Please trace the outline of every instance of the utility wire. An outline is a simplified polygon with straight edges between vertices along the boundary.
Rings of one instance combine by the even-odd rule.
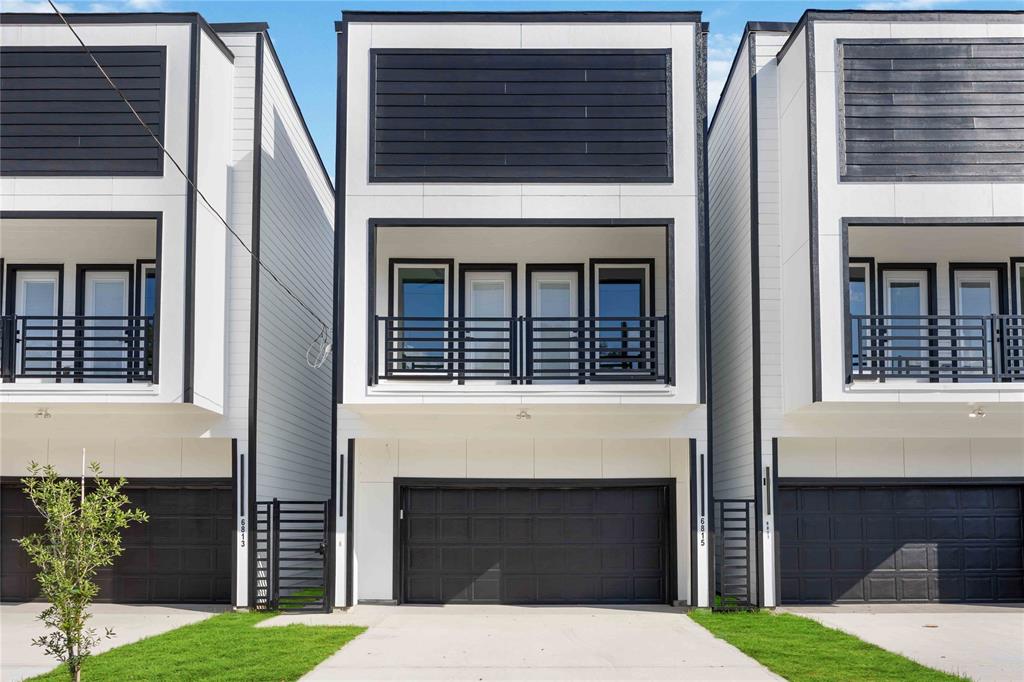
[[[320,332],[307,348],[306,356],[307,362],[311,367],[318,368],[323,365],[331,351],[330,342],[327,332],[329,325],[282,281],[269,267],[265,265],[227,221],[214,207],[173,156],[166,148],[151,128],[142,118],[119,86],[117,86],[75,29],[52,0],[48,0],[49,5],[68,28],[109,85],[119,96],[165,156],[169,159],[180,174],[202,200],[209,211],[213,213],[261,269],[265,272],[321,326]]]

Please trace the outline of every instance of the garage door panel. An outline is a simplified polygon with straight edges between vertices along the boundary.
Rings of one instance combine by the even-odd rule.
[[[500,518],[494,517],[486,518],[475,517],[471,519],[471,532],[472,540],[476,543],[497,543],[501,541],[501,523]]]
[[[842,601],[995,601],[1021,598],[1024,586],[1024,549],[1022,545],[1021,488],[1012,486],[921,485],[901,486],[814,486],[782,488],[779,498],[788,497],[792,503],[786,512],[780,503],[776,527],[779,533],[782,598],[785,602],[824,603]],[[881,514],[890,500],[893,508],[887,516]]]
[[[995,556],[995,568],[999,570],[1016,571],[1021,571],[1024,567],[1024,557],[1021,552],[1016,551],[1011,547],[996,547],[993,552]]]
[[[183,603],[188,602],[229,602],[231,596],[233,508],[233,496],[230,481],[192,488],[152,486],[139,481],[125,491],[129,499],[149,514],[148,523],[130,525],[122,535],[123,551],[112,567],[99,570],[95,579],[100,589],[98,601]],[[38,585],[34,578],[35,569],[13,539],[41,529],[44,523],[16,483],[3,487],[2,542],[0,567],[4,600],[21,601],[38,598]]]
[[[667,599],[668,547],[667,486],[560,487],[556,485],[532,487],[470,486],[462,489],[456,482],[441,486],[409,486],[402,489],[404,517],[401,538],[403,600],[409,602],[500,603],[570,603],[633,602],[664,603]],[[461,542],[451,540],[462,535],[446,531],[451,522],[470,529]],[[468,500],[468,512],[459,500]],[[442,529],[434,538],[433,527]]]
[[[993,537],[998,540],[1021,541],[1022,537],[1022,529],[1020,521],[1020,515],[1015,517],[1011,516],[998,516],[993,519]]]

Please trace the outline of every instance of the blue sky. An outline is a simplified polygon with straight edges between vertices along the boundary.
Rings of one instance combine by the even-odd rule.
[[[336,46],[333,22],[339,18],[343,9],[354,10],[540,11],[563,10],[701,11],[705,21],[710,23],[708,67],[710,107],[712,111],[724,82],[746,21],[796,21],[806,9],[1021,9],[1020,0],[976,2],[969,0],[850,0],[846,2],[734,1],[648,0],[294,0],[228,0],[202,1],[168,0],[62,0],[58,4],[63,11],[198,11],[210,22],[266,21],[270,26],[270,34],[324,162],[333,175],[335,136],[335,82]],[[51,11],[44,0],[3,0],[3,11]]]

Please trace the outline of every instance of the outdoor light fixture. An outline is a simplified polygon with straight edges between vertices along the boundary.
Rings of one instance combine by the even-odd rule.
[[[975,419],[976,418],[983,418],[987,416],[987,414],[981,406],[977,407],[968,414],[969,418]]]
[[[518,420],[528,420],[532,419],[532,415],[524,408],[517,413],[515,417]]]
[[[49,412],[48,408],[40,408],[34,413],[35,418],[50,419],[52,415]]]

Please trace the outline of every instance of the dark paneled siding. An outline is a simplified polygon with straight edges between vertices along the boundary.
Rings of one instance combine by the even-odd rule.
[[[840,172],[842,179],[852,181],[1022,181],[1024,177],[1024,38],[944,38],[940,39],[863,39],[838,41],[838,61],[840,72]]]
[[[528,50],[371,50],[371,85],[372,99],[369,171],[371,181],[524,182],[670,182],[672,178],[670,50]]]
[[[90,59],[79,47],[2,47],[0,54],[0,175],[162,175],[163,162],[160,150]],[[94,55],[159,139],[163,141],[164,129],[166,52],[163,46],[93,48]]]

